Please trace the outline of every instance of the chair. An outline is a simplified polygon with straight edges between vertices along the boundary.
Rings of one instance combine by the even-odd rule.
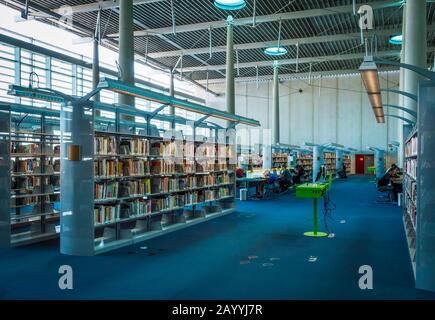
[[[389,186],[382,186],[377,188],[378,194],[376,200],[377,203],[393,203],[394,201],[394,199],[393,186],[387,185]]]
[[[275,180],[274,182],[269,182],[271,181],[267,180],[264,186],[264,192],[263,199],[268,198],[274,198],[279,196],[280,194],[279,180]]]

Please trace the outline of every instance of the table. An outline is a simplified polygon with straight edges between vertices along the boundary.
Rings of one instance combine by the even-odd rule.
[[[310,183],[306,183],[296,187],[296,197],[301,198],[313,198],[313,210],[314,216],[313,227],[313,231],[303,233],[305,236],[314,237],[323,237],[328,235],[327,233],[318,231],[317,203],[317,199],[323,197],[325,193],[330,187],[330,183],[320,183],[316,184]]]
[[[256,184],[267,181],[266,180],[266,178],[261,177],[253,178],[255,177],[251,178],[243,177],[245,178],[236,178],[236,183],[244,183],[245,187],[248,191],[247,198],[249,198],[249,185],[252,183],[256,183]]]

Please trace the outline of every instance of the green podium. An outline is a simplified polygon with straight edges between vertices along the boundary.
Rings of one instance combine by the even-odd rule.
[[[317,199],[323,197],[326,191],[331,188],[331,180],[327,183],[317,183],[319,184],[311,183],[303,184],[296,187],[296,197],[301,198],[313,198],[314,214],[313,231],[303,233],[305,236],[314,237],[323,237],[328,235],[327,233],[318,231],[317,203]]]

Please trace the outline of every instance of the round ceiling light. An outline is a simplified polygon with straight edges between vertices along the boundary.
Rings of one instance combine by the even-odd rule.
[[[247,5],[246,4],[245,0],[214,0],[214,5],[218,8],[224,10],[239,10],[245,7]]]
[[[280,47],[277,46],[273,47],[269,47],[264,50],[264,52],[266,55],[273,56],[279,56],[284,55],[288,53],[287,49],[283,48],[285,47],[278,46]]]
[[[403,41],[403,36],[401,35],[397,35],[390,37],[389,43],[390,42],[392,44],[397,45],[401,45]]]

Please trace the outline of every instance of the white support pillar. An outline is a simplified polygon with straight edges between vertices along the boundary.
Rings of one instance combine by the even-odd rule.
[[[427,38],[426,15],[426,1],[418,0],[407,0],[405,6],[405,32],[404,37],[405,59],[405,63],[426,69],[427,65]],[[404,91],[417,95],[418,91],[418,81],[422,79],[422,77],[413,71],[405,69],[404,74]],[[409,98],[404,98],[404,105],[414,111],[417,111],[417,102]],[[408,117],[410,116],[404,113],[404,117]]]
[[[400,143],[398,150],[397,159],[399,167],[404,165],[404,139],[406,139],[403,129],[404,124],[402,120],[397,121],[398,129],[398,140]],[[401,58],[400,62],[405,64],[405,47],[404,40],[405,42],[406,24],[406,10],[403,6],[402,30],[402,36],[403,36],[401,52]],[[405,91],[405,69],[400,67],[399,82],[399,91]],[[400,94],[398,97],[398,105],[402,107],[406,107],[405,102],[404,96]],[[404,112],[399,109],[399,116],[404,116]]]
[[[169,94],[172,98],[173,97],[175,96],[174,83],[174,75],[172,71],[170,74],[170,81]],[[169,112],[171,116],[175,116],[175,107],[171,105],[169,111]],[[171,124],[171,128],[174,129],[175,129],[175,122],[174,120]]]
[[[227,19],[227,41],[226,64],[226,88],[225,92],[226,96],[226,111],[232,114],[235,114],[235,82],[234,77],[235,79],[234,62],[234,42],[233,38],[234,24],[234,18],[230,15]],[[228,122],[228,126],[232,123]]]
[[[276,60],[274,63],[273,85],[273,97],[274,115],[272,129],[273,127],[273,143],[277,145],[280,141],[280,121],[279,116],[280,118],[279,91],[279,72],[278,63]]]
[[[119,64],[121,75],[121,80],[130,84],[134,84],[134,46],[133,23],[133,0],[120,0],[119,25]],[[135,100],[133,96],[119,94],[118,99],[119,103],[134,106]]]

